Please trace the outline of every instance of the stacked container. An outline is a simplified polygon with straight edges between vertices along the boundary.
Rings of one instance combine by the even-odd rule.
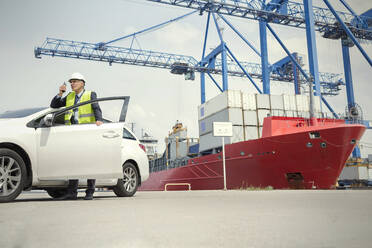
[[[222,93],[206,102],[198,107],[199,132],[200,138],[200,144],[199,151],[203,151],[222,146],[221,137],[213,137],[213,122],[232,122],[233,126],[233,137],[225,137],[225,143],[228,144],[248,140],[256,139],[261,137],[264,118],[270,116],[276,116],[299,117],[309,118],[309,96],[303,95],[278,95],[256,94],[243,93],[238,90],[230,90]],[[319,96],[314,96],[314,111],[319,118],[321,113]]]
[[[271,111],[271,116],[285,116],[284,105],[283,96],[281,95],[270,95]]]
[[[264,94],[257,94],[256,97],[257,111],[258,123],[259,135],[258,133],[259,139],[262,135],[262,129],[265,116],[266,117],[270,116],[271,114],[271,108],[270,99],[270,95]]]
[[[256,98],[256,94],[254,94],[242,93],[242,98],[243,116],[244,128],[245,140],[249,140],[256,139],[260,136],[259,135],[257,109]]]
[[[208,101],[198,107],[199,123],[199,127],[200,145],[199,150],[202,151],[208,150],[217,147],[221,146],[221,137],[213,137],[213,122],[232,122],[233,126],[233,137],[225,137],[225,143],[227,144],[239,142],[244,140],[243,116],[242,105],[241,92],[236,90],[230,90],[224,92]]]
[[[283,99],[283,102],[285,114],[285,116],[290,117],[297,117],[297,113],[296,96],[294,95],[288,95],[284,94],[282,95]]]
[[[309,100],[310,100],[308,96],[304,95],[295,95],[296,100],[297,112],[297,116],[300,117],[309,118],[310,116],[310,111]]]

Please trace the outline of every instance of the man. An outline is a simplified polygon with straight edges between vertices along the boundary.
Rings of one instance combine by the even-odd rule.
[[[91,100],[97,99],[96,93],[92,91],[85,91],[85,79],[83,75],[79,73],[73,73],[69,80],[71,87],[72,91],[66,97],[62,97],[64,92],[66,91],[66,86],[65,84],[59,87],[59,93],[53,98],[51,102],[50,107],[54,108],[65,107],[69,107],[79,103],[85,102]],[[94,123],[98,126],[103,125],[102,112],[98,104],[99,103],[93,103],[84,105],[72,110],[65,114],[65,125],[78,124],[87,124]],[[70,179],[68,185],[67,194],[59,199],[68,199],[77,200],[78,179]],[[88,179],[85,200],[92,200],[95,189],[95,179]]]

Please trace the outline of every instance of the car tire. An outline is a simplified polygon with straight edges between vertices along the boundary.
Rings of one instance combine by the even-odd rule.
[[[119,197],[130,197],[134,195],[136,193],[139,182],[139,174],[135,165],[134,165],[130,162],[126,162],[123,166],[123,177],[122,179],[118,179],[117,185],[113,188],[114,193]]]
[[[67,189],[46,189],[46,191],[48,194],[50,196],[55,199],[58,198],[60,198],[66,195],[67,193]]]
[[[0,148],[0,202],[8,202],[12,201],[17,198],[22,191],[27,178],[26,173],[26,167],[24,162],[21,156],[16,152],[10,149],[4,148]]]

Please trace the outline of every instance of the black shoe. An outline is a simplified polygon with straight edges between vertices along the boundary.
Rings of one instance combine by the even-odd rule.
[[[86,194],[86,197],[85,195],[84,200],[93,200],[93,194]]]
[[[58,200],[77,200],[77,193],[78,195],[77,191],[75,192],[68,192],[67,194],[57,198],[54,199]]]
[[[84,200],[91,200],[93,199],[93,195],[95,191],[95,179],[89,179],[87,180],[87,184],[86,197],[85,195]]]
[[[77,179],[70,179],[68,183],[67,193],[64,195],[58,198],[55,199],[59,200],[76,200],[77,198],[78,181],[79,182]]]

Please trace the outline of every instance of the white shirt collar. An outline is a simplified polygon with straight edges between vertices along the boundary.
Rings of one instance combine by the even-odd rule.
[[[85,90],[84,88],[78,95],[77,93],[78,98],[81,98],[82,94],[86,91]]]

